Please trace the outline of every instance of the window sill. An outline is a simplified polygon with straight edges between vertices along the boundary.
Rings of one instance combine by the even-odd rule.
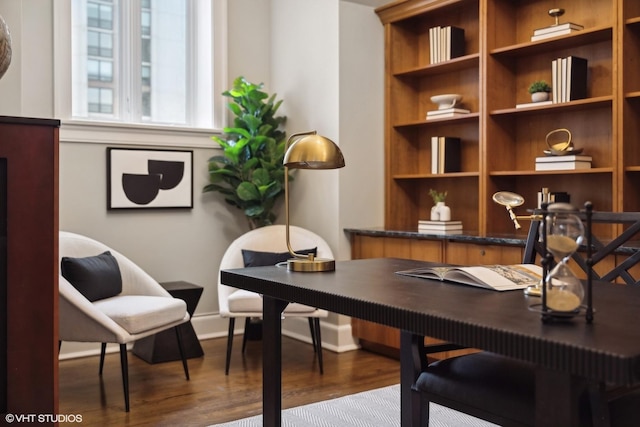
[[[221,134],[220,130],[210,129],[198,129],[182,127],[116,123],[88,121],[79,121],[62,121],[60,129],[60,142],[105,144],[112,145],[161,146],[187,148],[218,148],[217,144],[212,141],[211,136]]]

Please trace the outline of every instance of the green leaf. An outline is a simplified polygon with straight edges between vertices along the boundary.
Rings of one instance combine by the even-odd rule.
[[[236,191],[237,196],[242,200],[245,201],[260,200],[261,198],[260,193],[258,189],[254,184],[250,182],[244,181],[238,187]]]

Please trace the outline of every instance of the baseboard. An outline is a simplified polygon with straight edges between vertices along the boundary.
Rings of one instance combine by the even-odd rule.
[[[339,353],[358,349],[359,346],[351,334],[351,324],[341,325],[336,325],[321,319],[321,330],[323,349]],[[192,323],[199,340],[227,337],[228,327],[228,319],[222,318],[217,314],[196,315],[192,319]],[[63,342],[58,360],[62,360],[100,355],[100,343],[93,343]],[[282,334],[301,341],[311,343],[307,318],[289,318],[283,322]],[[235,326],[234,334],[241,334],[245,323],[238,321]],[[120,347],[116,344],[108,344],[107,353],[118,352]],[[132,343],[128,348],[132,347]]]

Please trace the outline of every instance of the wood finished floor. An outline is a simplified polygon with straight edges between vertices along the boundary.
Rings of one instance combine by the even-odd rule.
[[[224,375],[226,338],[201,341],[205,355],[201,358],[189,359],[190,381],[185,380],[181,362],[169,362],[151,365],[129,352],[130,413],[125,413],[118,353],[107,355],[102,379],[98,375],[98,356],[59,362],[59,414],[82,414],[82,426],[205,426],[255,415],[262,413],[262,344],[258,341],[248,341],[245,356],[240,355],[241,337],[236,337],[229,376]],[[324,351],[324,375],[320,375],[311,345],[283,337],[282,408],[293,407],[399,383],[400,368],[397,360],[362,350],[339,353]],[[77,423],[60,423],[61,426],[77,426]]]

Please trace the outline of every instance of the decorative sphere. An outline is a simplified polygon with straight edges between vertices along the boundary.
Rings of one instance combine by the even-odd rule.
[[[0,79],[4,75],[10,65],[12,54],[11,41],[11,37],[8,28],[1,15],[0,18]]]

